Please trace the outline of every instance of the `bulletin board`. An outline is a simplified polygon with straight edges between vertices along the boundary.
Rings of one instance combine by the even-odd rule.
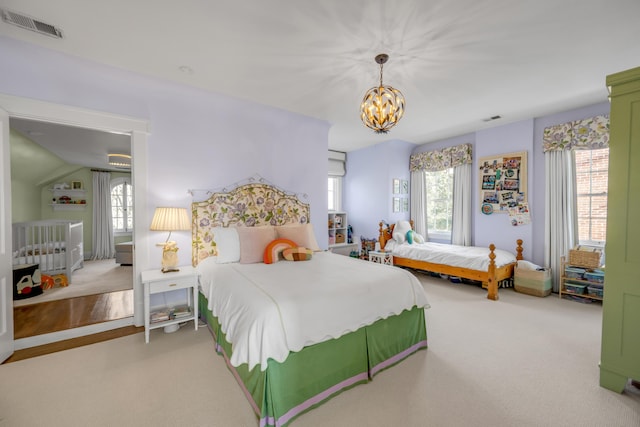
[[[481,212],[487,215],[494,213],[508,213],[526,209],[528,213],[527,196],[527,151],[512,153],[479,158],[479,182],[480,206]]]

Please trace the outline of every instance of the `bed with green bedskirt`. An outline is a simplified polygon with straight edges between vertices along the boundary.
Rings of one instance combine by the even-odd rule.
[[[300,415],[347,389],[372,380],[377,373],[397,363],[419,350],[427,348],[427,339],[424,308],[414,308],[378,321],[341,337],[306,347],[298,352],[291,352],[283,363],[269,359],[267,370],[261,371],[259,364],[249,371],[247,363],[234,368],[231,364],[232,346],[226,339],[218,320],[208,308],[207,298],[200,292],[199,301],[199,311],[215,340],[217,352],[222,355],[228,367],[233,373],[248,400],[259,419],[259,426],[285,426]]]

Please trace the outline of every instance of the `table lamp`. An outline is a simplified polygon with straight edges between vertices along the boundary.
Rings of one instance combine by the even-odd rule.
[[[192,228],[188,216],[186,208],[166,207],[157,207],[151,223],[150,230],[155,231],[169,231],[169,235],[166,241],[159,245],[163,247],[162,262],[162,272],[179,271],[178,267],[178,257],[177,253],[178,249],[176,242],[169,240],[171,236],[171,231],[188,230]]]

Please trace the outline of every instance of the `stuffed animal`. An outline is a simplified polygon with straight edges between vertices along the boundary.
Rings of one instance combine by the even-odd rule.
[[[42,275],[41,278],[41,286],[43,290],[47,290],[52,289],[55,285],[55,283],[53,277],[46,275]]]
[[[53,185],[53,189],[56,190],[62,190],[69,189],[71,188],[69,184],[67,183],[58,183]]]
[[[63,287],[67,287],[68,285],[68,280],[65,274],[60,274],[52,276],[55,286]]]

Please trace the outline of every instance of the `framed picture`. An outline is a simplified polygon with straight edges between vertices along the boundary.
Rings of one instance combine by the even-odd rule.
[[[401,206],[401,199],[397,197],[394,197],[393,200],[393,212],[400,212]]]
[[[401,194],[408,194],[409,192],[409,184],[408,180],[401,180]]]
[[[400,194],[400,179],[393,179],[393,194]]]
[[[403,198],[402,201],[402,211],[405,212],[409,212],[409,199],[407,198]]]
[[[83,188],[82,183],[81,181],[71,181],[71,189],[75,189],[74,190],[78,189],[78,190]]]

